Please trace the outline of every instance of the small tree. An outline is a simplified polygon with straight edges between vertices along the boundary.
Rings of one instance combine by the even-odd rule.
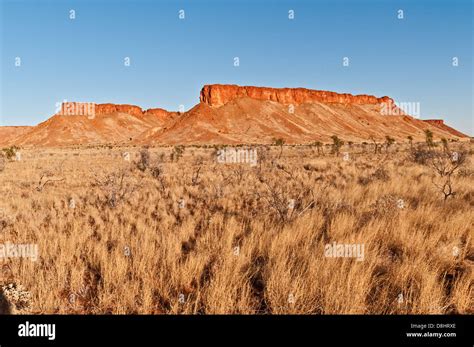
[[[332,135],[331,138],[333,142],[332,147],[332,153],[339,155],[340,148],[344,145],[344,141],[340,140],[336,135]]]
[[[185,147],[181,145],[177,145],[176,147],[175,145],[170,156],[170,159],[173,161],[178,161],[182,156],[184,152],[185,148]]]
[[[430,129],[427,129],[423,132],[425,132],[425,140],[428,147],[434,147],[433,134]]]
[[[394,139],[391,137],[387,135],[386,137],[385,146],[386,144],[386,149],[387,153],[389,149],[393,144],[394,142],[395,144],[395,139]]]
[[[443,147],[444,152],[447,152],[445,153],[449,152],[449,147],[448,142],[446,138],[442,138],[441,140]]]
[[[95,174],[94,176],[95,182],[92,183],[92,186],[98,188],[101,193],[101,199],[103,199],[103,203],[112,208],[117,207],[119,203],[127,200],[139,186],[131,179],[130,171],[125,168],[121,168],[117,170],[106,174],[105,176],[101,177]]]
[[[373,137],[372,137],[369,139],[373,142],[374,146],[374,154],[376,154],[381,151],[379,145]]]
[[[12,160],[16,155],[16,153],[19,148],[15,146],[11,146],[13,147],[4,148],[2,151],[4,152],[5,156],[8,160]]]
[[[285,142],[283,138],[277,138],[279,139],[274,139],[274,145],[279,146],[280,148],[280,152],[278,158],[279,160],[282,154],[283,148],[283,144],[284,146]]]
[[[137,164],[137,168],[141,171],[143,172],[144,171],[150,166],[150,154],[148,150],[148,148],[144,147],[140,152],[140,159]]]
[[[463,166],[466,161],[466,157],[465,153],[460,153],[456,152],[454,153],[433,151],[431,158],[428,159],[427,164],[432,168],[435,173],[436,177],[433,183],[444,196],[444,200],[448,199],[450,196],[454,196],[455,193],[452,182],[452,177],[456,170]]]

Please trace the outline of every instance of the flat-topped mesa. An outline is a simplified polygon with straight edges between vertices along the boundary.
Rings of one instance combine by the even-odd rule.
[[[144,113],[143,112],[142,108],[138,106],[125,104],[112,104],[109,103],[105,104],[96,104],[95,108],[96,114],[97,115],[102,115],[116,113],[124,113],[136,116],[140,116]]]
[[[430,124],[437,125],[444,125],[444,120],[440,119],[427,119],[422,121],[426,122]]]
[[[200,102],[212,106],[221,106],[232,100],[242,97],[247,97],[260,100],[266,100],[273,101],[288,105],[293,104],[295,105],[304,103],[313,102],[353,104],[379,104],[393,102],[391,98],[387,96],[378,98],[370,95],[362,95],[342,94],[334,92],[301,88],[274,88],[216,84],[212,85],[205,85],[202,89],[200,95]]]
[[[164,109],[160,108],[152,108],[150,109],[145,110],[147,111],[143,111],[143,113],[145,116],[150,115],[161,117],[165,117],[171,114],[174,114],[174,112],[170,112]]]
[[[109,103],[103,104],[99,104],[84,102],[63,102],[60,111],[56,114],[61,115],[79,115],[94,116],[107,115],[117,113],[123,113],[135,116],[146,116],[150,115],[155,116],[164,117],[172,113],[160,108],[155,108],[144,110],[139,106],[124,104],[113,104]]]
[[[93,116],[109,114],[118,113],[125,113],[137,116],[144,114],[141,108],[133,105],[120,105],[108,103],[106,104],[99,104],[88,102],[62,102],[60,111],[56,114],[61,115],[84,115]]]

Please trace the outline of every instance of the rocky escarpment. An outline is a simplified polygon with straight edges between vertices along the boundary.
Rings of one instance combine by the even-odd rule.
[[[430,124],[437,125],[444,125],[444,120],[440,119],[428,119],[423,121],[426,122]]]
[[[235,99],[243,97],[248,97],[253,99],[273,101],[288,105],[291,104],[296,105],[313,102],[367,105],[373,105],[385,103],[394,103],[390,97],[386,96],[380,98],[369,95],[354,95],[345,93],[343,94],[334,92],[301,88],[273,88],[248,86],[226,85],[215,84],[213,85],[205,85],[202,89],[200,95],[200,101],[210,106],[217,107],[221,106]]]
[[[63,102],[60,111],[56,114],[61,115],[75,115],[94,116],[109,115],[117,113],[121,113],[139,117],[142,116],[153,116],[164,117],[175,114],[177,112],[170,112],[161,108],[155,108],[144,110],[138,106],[126,104],[111,104],[113,103],[100,104],[84,102]]]
[[[186,112],[171,112],[158,108],[144,110],[138,106],[128,104],[65,102],[54,116],[34,127],[26,129],[0,129],[0,139],[4,138],[5,145],[36,146],[48,147],[89,144],[141,144],[145,145],[204,144],[269,144],[279,137],[289,144],[308,144],[317,141],[330,143],[332,135],[336,135],[349,142],[385,141],[385,136],[391,136],[398,142],[406,141],[407,137],[412,137],[414,141],[424,141],[426,129],[432,131],[435,140],[445,139],[469,140],[467,136],[448,126],[440,119],[422,121],[404,113],[391,98],[366,95],[356,95],[301,88],[272,88],[229,85],[206,85],[201,89],[200,103]]]

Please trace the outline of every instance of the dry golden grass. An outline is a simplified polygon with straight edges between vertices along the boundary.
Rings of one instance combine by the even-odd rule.
[[[285,147],[279,160],[280,147],[258,147],[259,164],[255,167],[245,164],[221,164],[215,161],[215,149],[187,147],[182,158],[170,161],[171,148],[150,148],[150,166],[142,171],[137,166],[140,148],[24,150],[20,161],[7,162],[0,176],[0,243],[39,244],[39,261],[14,258],[1,260],[0,285],[13,284],[30,295],[28,304],[19,305],[10,298],[11,311],[17,313],[160,314],[164,313],[321,314],[473,313],[473,274],[474,254],[472,243],[474,192],[473,187],[474,172],[471,159],[452,177],[456,195],[445,200],[432,182],[435,172],[411,161],[406,147],[394,146],[389,153],[375,154],[355,145],[348,149],[349,160],[327,154],[319,156],[315,147]],[[324,246],[333,242],[365,245],[364,260],[325,257]],[[467,150],[472,155],[472,144],[457,144]],[[130,152],[130,162],[123,159],[122,152]]]

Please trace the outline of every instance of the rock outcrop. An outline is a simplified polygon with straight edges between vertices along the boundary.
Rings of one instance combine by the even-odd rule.
[[[165,117],[176,113],[174,112],[170,112],[161,108],[153,108],[145,110],[138,106],[126,104],[115,104],[109,103],[103,104],[99,104],[84,102],[63,102],[60,111],[56,114],[61,115],[80,115],[94,117],[94,116],[109,115],[117,113],[121,113],[139,117],[142,116],[152,116]]]
[[[124,113],[132,115],[139,116],[143,114],[143,112],[141,108],[137,106],[124,104],[122,105],[113,104],[109,103],[105,104],[98,104],[87,102],[62,102],[60,111],[56,114],[61,115],[69,115],[67,116],[78,115],[91,116],[106,115],[116,113]]]
[[[96,104],[95,108],[96,110],[96,115],[110,114],[115,113],[124,113],[136,116],[141,116],[143,113],[141,107],[133,105],[123,104]]]
[[[422,121],[426,122],[430,124],[437,125],[444,125],[444,120],[440,119],[428,119]]]
[[[154,116],[163,118],[167,117],[171,115],[175,115],[177,113],[175,112],[170,112],[164,109],[160,108],[151,108],[153,109],[148,109],[142,112],[146,116]]]
[[[237,98],[246,97],[259,100],[266,100],[273,101],[288,105],[291,104],[296,105],[313,102],[368,105],[371,104],[394,103],[392,99],[386,96],[380,98],[369,95],[362,95],[342,94],[334,92],[301,88],[272,88],[247,86],[227,85],[213,84],[215,85],[205,85],[202,89],[200,95],[200,101],[210,106],[217,107],[221,106]]]

